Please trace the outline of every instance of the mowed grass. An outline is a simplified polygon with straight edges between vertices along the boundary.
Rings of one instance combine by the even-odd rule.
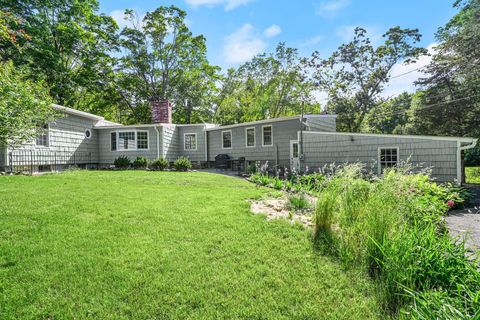
[[[38,177],[18,176],[0,177],[0,319],[59,319],[72,318],[123,319],[210,319],[217,318],[282,319],[364,319],[381,317],[373,286],[368,279],[357,273],[342,271],[337,263],[316,253],[312,247],[311,232],[282,221],[267,222],[264,217],[250,214],[246,199],[260,197],[269,191],[239,179],[206,173],[179,173],[130,171],[122,172],[79,171]]]
[[[465,167],[465,172],[466,182],[469,183],[476,184],[480,184],[480,167]]]

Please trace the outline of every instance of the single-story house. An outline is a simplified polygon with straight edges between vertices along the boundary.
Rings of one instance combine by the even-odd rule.
[[[115,158],[123,154],[132,160],[139,156],[144,156],[152,160],[162,157],[171,162],[181,156],[188,157],[192,162],[206,164],[213,162],[218,154],[226,154],[232,159],[245,158],[246,162],[267,161],[272,166],[303,170],[307,167],[312,171],[332,163],[362,162],[375,173],[381,174],[383,169],[408,159],[414,165],[432,167],[432,176],[441,181],[463,181],[462,151],[475,146],[477,140],[473,138],[352,133],[336,132],[336,116],[323,114],[283,117],[223,126],[212,124],[171,124],[171,107],[158,104],[151,107],[160,109],[151,111],[155,124],[124,125],[108,121],[102,117],[54,104],[56,110],[63,112],[65,116],[45,126],[45,132],[35,140],[13,150],[0,149],[0,170],[10,170],[14,167],[31,171],[54,170],[73,164],[83,167],[106,167],[112,165]],[[165,115],[160,117],[154,117],[159,114]]]

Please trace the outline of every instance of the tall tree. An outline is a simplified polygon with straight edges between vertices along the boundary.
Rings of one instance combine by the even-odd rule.
[[[6,145],[10,147],[14,147],[30,140],[34,139],[41,129],[41,125],[53,120],[56,114],[51,106],[52,100],[49,96],[47,88],[41,83],[37,83],[29,79],[30,75],[13,66],[11,62],[4,63],[0,62],[0,146]]]
[[[313,52],[311,59],[305,62],[312,70],[312,78],[318,88],[328,92],[329,101],[327,106],[328,110],[338,115],[337,124],[340,130],[345,131],[356,132],[360,130],[366,116],[377,104],[382,102],[381,94],[390,77],[390,72],[395,64],[400,62],[409,63],[414,61],[419,55],[427,53],[425,49],[416,46],[421,37],[417,29],[402,29],[398,27],[391,28],[383,36],[385,40],[381,45],[374,47],[364,28],[356,27],[353,41],[342,45],[328,59],[322,59],[318,52]]]
[[[25,45],[20,55],[11,43],[0,41],[0,47],[4,49],[4,58],[12,60],[17,66],[28,66],[35,80],[45,80],[50,88],[50,93],[57,103],[75,107],[80,104],[85,92],[94,93],[100,96],[106,92],[105,88],[106,82],[104,76],[111,68],[112,59],[109,54],[111,50],[115,50],[117,25],[111,17],[98,13],[99,6],[97,0],[0,0],[0,9],[11,13],[21,19],[25,31],[31,38],[28,42],[21,40],[19,45]]]
[[[461,10],[446,25],[438,30],[436,37],[439,42],[431,63],[425,70],[426,76],[416,83],[424,90],[417,103],[410,132],[419,133],[464,136],[473,136],[480,137],[480,40],[480,0],[470,0],[468,1],[456,1],[454,5]]]
[[[191,106],[203,103],[202,94],[208,94],[215,80],[218,68],[209,65],[206,56],[205,38],[201,35],[193,36],[185,23],[186,12],[174,6],[166,7],[162,6],[148,13],[140,22],[136,13],[131,10],[125,11],[131,26],[125,27],[121,33],[121,44],[125,52],[119,63],[119,75],[116,82],[118,91],[128,109],[129,116],[131,121],[150,122],[149,101],[166,99],[175,102],[176,118],[189,122],[192,118],[193,110]],[[186,102],[188,107],[181,110]],[[193,91],[189,92],[189,85]],[[180,111],[185,111],[182,116]]]
[[[257,55],[252,60],[245,63],[236,70],[229,70],[220,92],[216,112],[216,118],[218,122],[225,124],[271,118],[288,115],[300,114],[302,103],[306,103],[306,112],[313,111],[318,108],[313,99],[311,86],[305,79],[304,70],[299,58],[297,49],[286,47],[284,43],[279,43],[274,53]]]

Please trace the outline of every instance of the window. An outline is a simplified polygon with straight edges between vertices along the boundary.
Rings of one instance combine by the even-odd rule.
[[[195,133],[185,133],[184,136],[184,150],[197,150],[197,134]]]
[[[138,131],[136,132],[137,136],[137,149],[148,149],[148,131]]]
[[[255,128],[253,127],[251,128],[246,128],[246,147],[255,147]]]
[[[92,135],[92,133],[90,129],[86,129],[85,132],[85,137],[88,139],[90,139]]]
[[[292,157],[294,158],[298,158],[299,156],[299,144],[297,143],[293,143],[292,146]]]
[[[135,133],[136,132],[133,131],[129,132],[120,132],[118,133],[118,137],[117,146],[118,150],[125,150],[134,149],[136,148],[135,137]]]
[[[399,153],[399,149],[395,147],[393,148],[379,148],[379,174],[382,174],[386,168],[390,168],[393,167],[398,164]]]
[[[140,150],[149,150],[149,139],[148,131],[142,131],[129,131],[111,132],[111,151]]]
[[[230,130],[226,131],[222,131],[221,136],[222,134],[222,148],[225,149],[230,149],[232,146],[232,131]]]
[[[115,132],[111,132],[111,151],[116,151],[117,149],[117,133]]]
[[[49,145],[49,134],[48,130],[49,128],[48,124],[46,124],[41,126],[40,127],[41,131],[39,136],[37,136],[36,141],[36,145],[39,146],[43,146],[48,147]]]
[[[263,146],[271,146],[273,145],[272,130],[272,126],[270,125],[268,126],[263,126],[262,129],[262,140]]]

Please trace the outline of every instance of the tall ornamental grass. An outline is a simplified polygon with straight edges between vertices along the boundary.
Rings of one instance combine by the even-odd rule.
[[[380,296],[385,303],[385,310],[402,318],[435,319],[461,319],[480,318],[480,274],[477,269],[476,260],[471,261],[463,244],[454,242],[449,236],[442,216],[457,202],[463,202],[461,189],[434,183],[424,174],[412,174],[408,170],[396,169],[387,170],[382,179],[366,180],[362,175],[362,166],[357,164],[345,166],[330,177],[319,195],[315,215],[315,240],[318,247],[338,257],[345,267],[361,267],[378,283]]]

